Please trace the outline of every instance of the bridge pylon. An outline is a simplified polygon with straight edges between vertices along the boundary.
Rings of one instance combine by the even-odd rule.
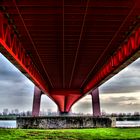
[[[32,116],[39,116],[40,110],[41,94],[42,96],[43,92],[36,86],[34,88],[34,92],[33,105],[32,112]]]
[[[100,108],[100,104],[99,93],[99,89],[97,88],[91,92],[92,102],[93,116],[97,117],[100,116],[101,116]]]

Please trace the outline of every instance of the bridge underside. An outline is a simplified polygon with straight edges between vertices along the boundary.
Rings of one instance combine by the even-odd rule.
[[[139,57],[140,37],[140,0],[102,0],[98,1],[94,0],[90,1],[91,0],[74,0],[68,1],[64,0],[58,1],[46,0],[48,1],[40,0],[29,0],[2,0],[0,3],[0,48],[1,52],[29,78],[45,93],[54,100],[61,112],[68,112],[73,104],[85,95],[89,93],[125,67]]]

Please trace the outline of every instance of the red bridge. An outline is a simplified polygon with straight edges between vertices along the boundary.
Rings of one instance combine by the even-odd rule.
[[[96,116],[100,115],[100,111],[98,90],[98,86],[100,85],[120,71],[122,69],[139,57],[140,39],[140,0],[60,0],[0,0],[0,51],[26,76],[36,84],[33,108],[33,115],[38,115],[39,111],[41,93],[43,93],[49,96],[58,106],[58,108],[61,113],[65,113],[69,112],[72,105],[87,94],[92,93],[94,114]]]

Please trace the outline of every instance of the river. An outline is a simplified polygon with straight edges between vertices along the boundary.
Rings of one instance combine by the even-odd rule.
[[[117,121],[116,123],[116,127],[140,127],[140,121]],[[0,127],[5,128],[16,128],[16,120],[0,120]]]
[[[116,121],[116,127],[140,127],[140,121]]]
[[[5,128],[16,128],[16,120],[0,120],[0,127]]]

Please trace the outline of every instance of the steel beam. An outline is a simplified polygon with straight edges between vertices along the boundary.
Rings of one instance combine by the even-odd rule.
[[[0,14],[0,49],[1,53],[3,53],[13,64],[17,66],[17,68],[21,70],[24,74],[26,76],[32,80],[37,86],[41,88],[41,90],[47,93],[49,92],[48,89],[47,85],[45,81],[42,77],[38,70],[33,63],[30,57],[26,52],[24,48],[20,42],[20,41],[17,36],[14,32],[14,31],[11,25],[9,25],[7,20],[1,12]]]
[[[103,66],[98,73],[94,74],[96,75],[92,77],[92,78],[87,84],[84,88],[83,92],[86,93],[91,90],[94,89],[100,85],[102,81],[106,79],[109,75],[113,74],[114,75],[116,74],[116,70],[118,72],[125,67],[126,67],[125,62],[131,58],[132,60],[134,60],[139,57],[133,58],[132,57],[136,55],[136,53],[140,53],[138,51],[140,48],[140,28],[137,28],[129,37],[119,48],[109,59],[105,65],[103,65]],[[129,61],[130,64],[133,61]],[[121,67],[118,71],[118,69],[121,65]]]
[[[51,97],[53,98],[55,102],[58,106],[59,112],[66,114],[67,113],[70,111],[71,107],[77,100],[78,99],[82,96],[82,93],[80,91],[76,90],[52,90],[50,93]]]

